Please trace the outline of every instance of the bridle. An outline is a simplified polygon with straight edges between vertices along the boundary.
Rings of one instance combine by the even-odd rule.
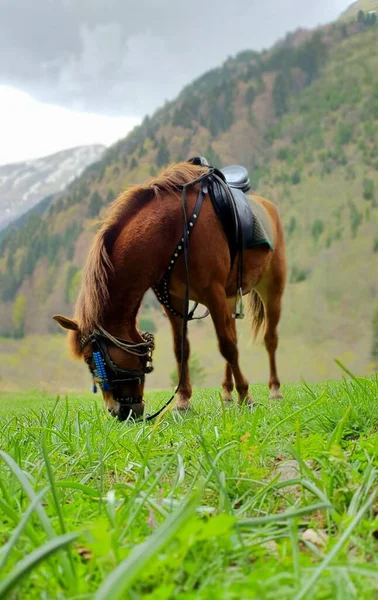
[[[103,328],[98,326],[89,336],[80,338],[80,346],[82,351],[89,342],[92,346],[92,355],[94,366],[88,361],[87,363],[93,379],[93,391],[97,393],[97,383],[103,391],[115,391],[121,386],[126,383],[134,382],[141,385],[145,379],[145,375],[153,371],[152,358],[152,353],[154,349],[154,337],[152,333],[142,331],[141,336],[144,341],[135,343],[113,336]],[[140,366],[136,369],[123,369],[116,365],[110,356],[108,346],[117,346],[123,351],[129,354],[135,355],[139,358]],[[123,397],[115,396],[115,400],[125,405],[132,405],[141,402],[141,398],[132,396]]]

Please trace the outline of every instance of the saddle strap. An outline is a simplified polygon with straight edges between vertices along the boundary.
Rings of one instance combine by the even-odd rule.
[[[175,264],[184,251],[184,237],[182,237],[175,250],[172,256],[168,267],[162,279],[152,288],[161,304],[167,308],[171,313],[180,318],[184,318],[184,315],[173,307],[171,301],[171,297],[169,291],[169,284],[172,271]],[[200,181],[200,188],[194,208],[188,220],[188,239],[194,228],[201,210],[205,196],[208,192],[206,183],[206,179]],[[204,314],[198,317],[193,316],[198,305],[196,302],[188,314],[188,320],[197,320],[202,319],[208,316],[209,312],[206,310]]]

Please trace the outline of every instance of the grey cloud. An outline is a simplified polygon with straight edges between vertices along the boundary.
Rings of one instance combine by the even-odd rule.
[[[346,0],[318,0],[312,3],[301,0],[227,0],[204,0],[200,3],[178,0],[0,0],[0,83],[13,85],[27,91],[40,100],[89,111],[143,116],[179,92],[182,86],[208,69],[220,64],[230,55],[247,48],[258,49],[268,47],[290,30],[300,27],[311,27],[335,19],[348,4]]]

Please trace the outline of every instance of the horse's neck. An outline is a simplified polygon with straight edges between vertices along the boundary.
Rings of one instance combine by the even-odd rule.
[[[180,225],[178,221],[177,233],[172,225],[178,218],[174,213],[181,210],[175,198],[170,211],[169,196],[165,202],[150,203],[145,210],[141,210],[125,227],[115,242],[112,253],[112,261],[114,269],[114,274],[109,291],[110,299],[110,307],[107,317],[113,329],[122,322],[122,331],[131,337],[136,330],[136,317],[144,295],[148,289],[155,285],[161,277],[165,270],[175,246],[175,241],[172,237],[179,239],[180,233]]]

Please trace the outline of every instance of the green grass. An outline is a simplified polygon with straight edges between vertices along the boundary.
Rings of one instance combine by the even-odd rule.
[[[114,599],[118,598],[183,599],[353,599],[378,598],[378,568],[377,467],[378,379],[352,379],[309,386],[302,384],[284,386],[285,401],[269,401],[266,386],[252,386],[256,404],[254,410],[222,406],[218,390],[196,390],[192,412],[182,415],[171,411],[153,424],[119,423],[106,415],[100,397],[87,394],[56,398],[36,392],[0,394],[0,597],[39,599]],[[161,392],[148,395],[148,410],[159,406],[167,396]],[[324,541],[316,537],[309,538],[308,529],[316,530]],[[291,472],[284,471],[283,465],[290,459]]]

